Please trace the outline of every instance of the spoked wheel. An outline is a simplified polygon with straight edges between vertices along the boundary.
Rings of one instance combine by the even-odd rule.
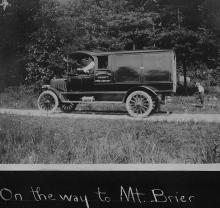
[[[47,91],[42,92],[39,97],[38,100],[38,109],[43,112],[46,113],[51,113],[55,111],[57,109],[59,102],[57,97],[56,94],[51,91],[47,90]]]
[[[75,103],[63,103],[60,105],[60,109],[64,112],[67,113],[71,112],[75,109],[77,104]]]
[[[134,117],[142,118],[146,117],[152,112],[153,108],[153,101],[151,96],[147,93],[143,91],[134,91],[127,97],[126,104],[126,108],[129,114]]]

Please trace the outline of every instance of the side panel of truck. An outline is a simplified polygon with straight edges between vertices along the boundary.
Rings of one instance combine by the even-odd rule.
[[[118,83],[127,83],[132,82],[136,83],[140,82],[141,78],[140,76],[141,72],[141,68],[142,62],[141,54],[122,54],[118,55],[114,55],[112,58],[113,62],[114,62],[114,66],[115,82]]]
[[[144,53],[143,56],[143,72],[142,74],[143,78],[143,82],[157,82],[172,81],[172,53],[170,52],[157,52],[155,53]]]
[[[176,56],[174,52],[172,52],[173,56],[172,61],[172,74],[173,88],[173,92],[176,92],[177,84],[177,77],[176,62]]]
[[[164,92],[175,92],[176,74],[176,69],[175,56],[174,52],[170,51],[159,51],[157,52],[152,52],[129,54],[118,54],[110,55],[109,59],[110,67],[113,77],[113,82],[117,86],[122,90],[126,85],[128,89],[132,84],[137,85],[145,85],[153,88],[157,91]]]

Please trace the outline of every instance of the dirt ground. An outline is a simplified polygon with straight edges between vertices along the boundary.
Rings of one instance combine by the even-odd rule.
[[[12,109],[8,109],[0,108],[0,114],[12,114],[26,116],[32,116],[53,117],[58,118],[62,117],[66,117],[75,119],[79,118],[98,119],[96,118],[115,120],[121,119],[124,120],[138,120],[159,121],[165,121],[170,122],[174,121],[185,122],[191,121],[200,122],[202,121],[207,122],[215,122],[220,123],[220,114],[194,114],[186,113],[180,114],[170,113],[170,114],[165,112],[161,113],[156,113],[146,118],[142,119],[130,117],[128,114],[124,113],[116,113],[102,112],[88,111],[84,112],[80,111],[76,111],[72,113],[63,113],[58,111],[52,114],[47,114],[43,113],[38,110],[28,110]]]

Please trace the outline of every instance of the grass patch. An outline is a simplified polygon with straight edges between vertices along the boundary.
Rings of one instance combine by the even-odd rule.
[[[36,109],[37,107],[37,99],[39,95],[39,94],[33,86],[21,86],[17,87],[10,87],[6,88],[3,92],[0,93],[0,107],[5,108],[25,109]]]
[[[72,163],[76,164],[81,163],[87,164],[102,163],[220,163],[220,131],[219,124],[215,123],[198,123],[192,122],[186,123],[170,122],[172,123],[162,122],[134,121],[125,121],[121,120],[115,121],[100,119],[95,120],[79,119],[57,118],[26,117],[7,115],[0,115],[0,163],[61,163],[68,164]]]
[[[176,96],[172,97],[172,102],[164,106],[162,106],[162,111],[169,111],[175,113],[195,113],[200,114],[198,113],[205,114],[213,114],[220,113],[220,96],[219,98],[214,96],[215,95],[206,95],[205,97],[204,106],[200,106],[200,103],[196,96]]]

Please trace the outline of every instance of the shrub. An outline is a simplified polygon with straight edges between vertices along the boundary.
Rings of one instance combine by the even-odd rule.
[[[0,92],[0,107],[15,108],[31,109],[37,107],[37,103],[36,103],[38,95],[39,95],[39,89],[35,88],[37,87],[33,85],[20,85],[22,86],[14,87],[9,87],[5,89],[1,94]]]
[[[33,45],[29,48],[28,52],[27,57],[28,62],[26,66],[26,82],[30,84],[36,83],[37,85],[41,85],[49,82],[55,75],[59,76],[64,73],[63,72],[65,68],[65,63],[63,60],[63,53],[61,49],[63,45],[63,44],[62,40],[57,37],[54,33],[45,29],[46,30],[41,30],[37,32],[34,36]]]

